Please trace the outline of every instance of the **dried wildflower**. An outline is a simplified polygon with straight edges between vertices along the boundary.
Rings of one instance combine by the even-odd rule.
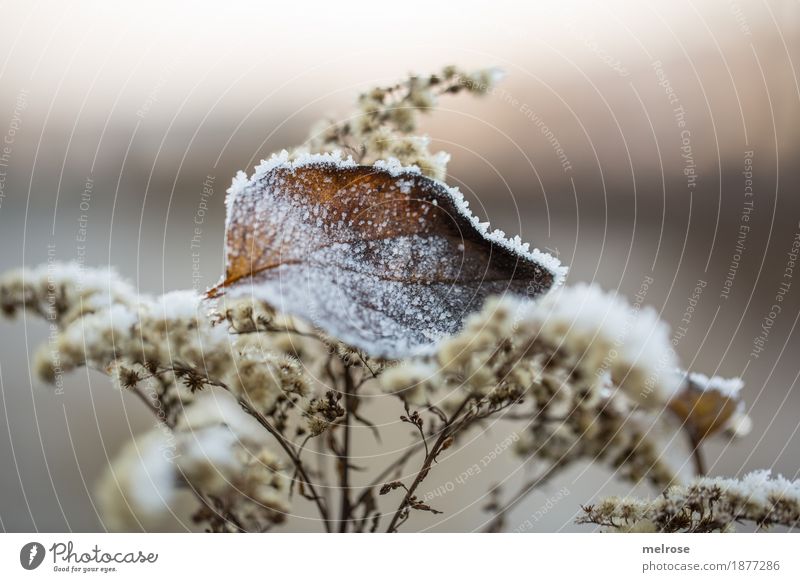
[[[385,392],[396,395],[409,404],[416,406],[423,406],[428,403],[430,394],[436,389],[437,385],[432,379],[434,369],[430,366],[416,362],[414,363],[404,363],[388,369],[381,375],[381,383]]]
[[[630,307],[621,299],[592,287],[581,285],[553,292],[536,303],[510,298],[488,301],[482,312],[469,317],[462,332],[441,342],[435,356],[422,359],[415,367],[428,385],[443,387],[448,394],[462,389],[480,400],[498,407],[527,398],[527,426],[516,445],[517,452],[563,468],[574,459],[587,458],[609,464],[619,477],[634,481],[647,480],[661,489],[676,481],[676,473],[665,458],[659,441],[675,429],[663,413],[665,407],[682,401],[677,392],[687,378],[676,370],[677,363],[669,342],[668,329],[651,312]],[[382,378],[385,389],[402,388],[400,381],[407,366]],[[445,401],[446,410],[452,405]]]
[[[606,499],[595,505],[585,507],[577,522],[593,524],[615,531],[701,532],[734,532],[736,523],[746,521],[754,522],[761,529],[778,525],[793,527],[800,525],[800,481],[790,481],[780,476],[772,477],[770,471],[757,471],[746,475],[742,480],[727,478],[699,478],[684,486],[674,486],[665,491],[663,495],[651,501],[613,498]]]
[[[698,442],[707,437],[721,431],[732,437],[742,437],[750,432],[751,422],[745,411],[745,406],[741,397],[742,381],[738,378],[725,379],[718,377],[709,377],[700,373],[689,373],[682,392],[670,401],[670,408],[684,423],[686,427]]]
[[[428,136],[411,134],[417,130],[420,114],[431,110],[436,106],[439,96],[456,94],[463,91],[477,95],[486,94],[503,76],[496,68],[469,73],[453,67],[446,67],[441,73],[428,76],[411,76],[405,81],[391,87],[375,88],[364,93],[357,99],[357,111],[344,122],[329,120],[317,123],[306,146],[297,150],[296,154],[309,153],[331,153],[344,148],[352,153],[359,163],[367,165],[390,158],[396,159],[401,166],[416,166],[424,175],[439,180],[445,180],[446,167],[450,157],[446,152],[431,153],[429,149],[430,141]]]
[[[228,530],[258,531],[283,520],[289,508],[287,495],[289,481],[276,457],[264,444],[265,436],[251,418],[224,394],[208,394],[197,400],[180,419],[172,432],[158,428],[138,438],[124,449],[112,463],[99,484],[96,495],[99,501],[107,527],[119,531],[156,528],[169,517],[178,500],[191,490],[200,495],[205,503],[218,508],[224,504],[225,513],[210,512],[217,527],[224,522]]]

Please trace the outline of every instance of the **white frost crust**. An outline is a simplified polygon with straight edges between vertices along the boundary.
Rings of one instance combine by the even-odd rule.
[[[459,213],[470,221],[479,233],[488,241],[503,247],[515,254],[539,264],[553,275],[553,284],[551,289],[558,287],[563,283],[569,268],[562,265],[557,258],[536,248],[531,250],[529,243],[524,243],[518,235],[508,239],[502,229],[490,230],[489,222],[482,222],[470,211],[468,202],[457,187],[451,187],[441,181],[433,180],[444,188],[452,198]],[[249,180],[244,172],[238,172],[227,192],[226,203],[227,210],[226,231],[232,217],[235,200],[248,186],[253,184],[275,168],[292,170],[317,165],[334,165],[340,168],[351,168],[359,165],[349,156],[344,159],[341,150],[323,154],[302,154],[292,158],[287,150],[283,150],[258,164]],[[408,174],[417,176],[422,173],[417,165],[405,166],[395,158],[376,161],[372,166],[395,177]]]
[[[698,372],[690,372],[689,379],[703,391],[710,391],[714,390],[719,392],[723,395],[730,398],[735,398],[739,396],[744,384],[741,378],[723,378],[719,376],[714,376],[710,377]]]
[[[202,302],[202,296],[192,290],[179,290],[169,292],[154,299],[154,304],[153,308],[158,316],[162,316],[166,318],[191,320],[197,318],[203,308]]]
[[[530,250],[530,244],[521,240],[520,236],[516,235],[512,238],[507,238],[505,232],[499,229],[491,230],[489,222],[482,222],[469,210],[469,203],[457,187],[451,187],[441,182],[437,182],[444,187],[453,199],[459,212],[470,221],[479,233],[487,240],[494,244],[501,246],[514,253],[537,263],[553,274],[553,284],[550,289],[558,288],[563,282],[568,272],[568,267],[562,265],[557,258],[536,248]]]
[[[651,394],[657,402],[666,402],[679,391],[683,378],[674,372],[678,366],[677,356],[671,346],[669,326],[660,319],[655,309],[629,304],[625,299],[613,292],[604,292],[599,286],[582,283],[577,285],[563,288],[534,303],[531,311],[524,320],[533,325],[543,339],[555,345],[562,345],[571,353],[583,354],[581,360],[587,367],[587,374],[607,370],[623,390],[647,403]],[[642,390],[641,381],[645,381],[650,388],[648,392]]]
[[[394,177],[396,177],[402,174],[408,174],[421,175],[421,169],[416,165],[404,166],[397,158],[389,158],[384,160],[378,160],[374,162],[373,167],[377,168],[384,171]]]
[[[800,503],[800,480],[790,480],[779,474],[773,476],[770,469],[751,471],[740,480],[721,477],[707,477],[696,480],[699,485],[708,487],[715,486],[728,493],[733,493],[746,499],[749,504],[754,504],[765,507],[771,507],[775,504],[770,499],[777,497],[781,497]]]

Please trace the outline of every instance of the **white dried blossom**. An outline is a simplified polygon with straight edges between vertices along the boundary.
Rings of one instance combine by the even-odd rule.
[[[159,298],[131,293],[127,284],[115,282],[105,286],[113,291],[109,300],[100,302],[87,300],[88,288],[79,280],[70,279],[76,272],[74,265],[49,265],[47,270],[38,270],[6,277],[0,285],[5,310],[9,312],[22,308],[39,309],[40,305],[49,303],[49,280],[60,280],[56,311],[64,315],[57,317],[60,332],[36,355],[37,369],[43,379],[53,378],[52,367],[57,365],[63,372],[85,364],[102,370],[121,360],[155,369],[183,366],[213,371],[225,357],[225,350],[219,349],[226,340],[225,330],[215,328],[207,315],[199,307],[200,296],[190,292],[171,293]],[[91,297],[97,297],[106,292],[95,283]],[[44,316],[51,317],[50,312],[43,311]],[[27,277],[23,286],[20,278]]]
[[[180,510],[179,502],[190,490],[204,499],[204,520],[219,529],[259,531],[284,520],[288,509],[288,480],[277,457],[265,445],[265,436],[255,421],[241,410],[232,398],[223,392],[207,392],[185,412],[171,431],[165,427],[159,427],[129,443],[112,463],[98,484],[96,495],[107,527],[116,531],[157,528],[171,515],[175,516]]]
[[[381,385],[386,393],[396,395],[410,405],[421,407],[429,403],[430,394],[436,387],[432,380],[436,370],[433,366],[420,362],[406,362],[386,369],[381,376]]]
[[[277,377],[273,366],[274,358],[270,358],[269,354],[257,353],[249,349],[235,358],[235,369],[230,370],[224,379],[226,384],[236,394],[245,398],[256,406],[260,410],[268,413],[272,411],[282,393],[280,381]]]
[[[324,419],[319,417],[312,414],[307,415],[307,426],[309,433],[312,437],[316,437],[323,433],[329,428],[331,423]]]
[[[192,400],[192,393],[209,385],[221,385],[253,403],[262,413],[269,414],[283,398],[308,398],[313,387],[312,374],[319,374],[329,355],[324,340],[315,337],[302,323],[275,313],[266,304],[241,301],[222,306],[226,315],[210,311],[198,294],[190,291],[178,291],[154,298],[144,295],[118,294],[116,301],[83,313],[82,317],[62,318],[60,328],[48,344],[39,348],[34,358],[35,369],[42,380],[53,382],[57,375],[83,365],[106,371],[120,388],[139,391],[157,407],[168,423],[173,422],[181,407]],[[46,300],[39,294],[48,287],[46,281],[34,279],[29,272],[24,286],[18,282],[18,274],[4,279],[1,286],[6,312],[38,304]],[[46,272],[33,271],[41,277],[58,277],[63,291],[59,304],[62,313],[75,312],[73,301],[84,301],[83,295],[69,291],[78,285],[67,276],[75,269],[52,264]],[[111,288],[127,288],[120,284],[111,284]],[[281,330],[268,333],[257,330]]]
[[[254,404],[263,412],[270,413],[280,398],[285,395],[307,396],[310,391],[311,380],[307,376],[303,367],[298,360],[293,357],[260,349],[246,341],[244,348],[235,344],[233,348],[234,354],[232,369],[224,377],[225,383],[233,393],[244,397]]]
[[[608,383],[607,379],[636,402],[657,407],[667,403],[682,384],[682,377],[677,371],[677,360],[669,342],[668,327],[659,320],[653,309],[632,307],[615,295],[605,293],[596,286],[578,285],[553,291],[536,302],[507,298],[488,302],[483,311],[470,317],[461,333],[442,342],[436,355],[443,372],[456,370],[462,374],[466,383],[484,392],[513,372],[513,368],[503,364],[504,354],[525,362],[532,356],[549,353],[548,368],[557,361],[572,383],[585,390],[584,397],[595,398]],[[493,375],[499,370],[506,374],[501,379]],[[539,364],[545,364],[543,357],[538,357]],[[518,353],[523,348],[527,353]]]
[[[172,451],[169,446],[169,440],[161,430],[156,429],[139,436],[128,442],[107,467],[97,485],[94,493],[105,527],[112,531],[151,531],[160,529],[165,523],[172,507],[176,506],[176,496],[174,466],[171,462]]]
[[[781,476],[772,476],[769,470],[751,472],[742,479],[724,478],[699,478],[684,486],[674,486],[652,501],[631,499],[609,498],[594,505],[585,507],[583,515],[578,519],[578,523],[591,523],[616,531],[703,532],[723,532],[734,531],[736,523],[744,521],[754,522],[759,528],[768,528],[777,525],[796,528],[800,523],[800,480],[791,481]]]
[[[22,269],[5,273],[0,282],[0,307],[7,316],[12,316],[21,308],[29,309],[49,320],[63,325],[85,315],[101,309],[105,309],[115,304],[133,304],[137,296],[133,288],[126,282],[119,278],[113,269],[86,268],[76,263],[48,263],[32,269]]]
[[[558,351],[570,354],[577,368],[587,377],[602,383],[602,376],[608,372],[615,385],[626,392],[633,399],[645,405],[658,406],[670,400],[681,386],[681,377],[676,373],[678,361],[670,343],[668,326],[661,321],[653,308],[631,305],[615,294],[604,292],[595,285],[579,284],[556,290],[539,302],[529,317],[523,320],[520,325],[532,325],[537,329],[540,339]]]
[[[312,436],[317,436],[327,430],[331,425],[345,414],[345,409],[340,405],[341,394],[333,391],[328,391],[324,396],[312,399],[306,403],[304,412],[308,430]]]
[[[617,297],[586,285],[551,293],[536,302],[507,297],[488,301],[482,311],[467,318],[462,332],[441,342],[435,355],[424,359],[427,383],[450,395],[440,406],[449,411],[460,399],[455,395],[459,390],[500,406],[526,398],[534,405],[527,410],[531,420],[516,445],[517,452],[561,465],[578,458],[601,460],[615,468],[618,476],[635,481],[646,479],[663,488],[674,481],[676,474],[663,457],[658,432],[651,428],[659,422],[665,405],[680,385],[683,377],[677,371],[666,328],[652,313],[635,310]],[[640,398],[654,379],[658,398]]]
[[[417,130],[419,115],[434,108],[440,95],[458,93],[463,91],[477,95],[487,94],[503,76],[498,69],[487,69],[474,72],[466,72],[453,67],[447,67],[440,73],[427,76],[412,76],[392,87],[375,88],[362,94],[357,101],[357,112],[347,121],[339,123],[329,120],[325,120],[315,125],[308,143],[294,151],[292,155],[335,152],[345,148],[356,153],[360,163],[371,164],[390,159],[396,159],[404,166],[416,166],[424,175],[439,180],[445,180],[449,154],[445,152],[431,152],[429,136],[412,134]]]

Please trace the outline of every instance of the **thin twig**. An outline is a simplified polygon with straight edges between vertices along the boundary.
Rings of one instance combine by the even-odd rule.
[[[297,452],[297,456],[298,460],[301,460],[301,457],[306,445],[312,437],[312,435],[307,435],[301,444]],[[290,484],[289,493],[289,498],[291,499],[293,493],[294,485],[297,480],[298,474],[298,469],[296,466],[295,469],[292,480]]]
[[[702,439],[698,438],[695,431],[687,426],[686,425],[685,430],[692,450],[691,452],[695,474],[698,476],[706,476],[706,468],[705,461],[702,450]]]
[[[239,403],[243,410],[251,416],[276,439],[281,446],[292,461],[295,466],[303,484],[308,488],[310,499],[314,501],[323,520],[326,531],[330,533],[331,529],[330,521],[328,512],[323,502],[323,498],[318,494],[303,465],[295,450],[282,434],[270,424],[270,422],[260,413],[251,407],[246,400],[239,398]]]
[[[350,427],[352,412],[355,407],[355,402],[354,385],[350,367],[345,365],[344,371],[345,393],[345,411],[343,433],[343,438],[340,461],[341,466],[340,473],[341,498],[340,505],[340,517],[339,530],[342,534],[347,531],[348,524],[350,517],[351,508],[350,491],[350,443],[351,431]]]
[[[402,420],[411,424],[417,429],[420,435],[422,442],[424,446],[426,458],[429,454],[429,450],[424,430],[422,424],[422,419],[417,415],[416,417],[411,411],[409,407],[407,402],[405,402],[404,405],[407,417],[402,417]]]
[[[472,398],[468,396],[460,405],[447,423],[443,426],[435,443],[426,457],[421,467],[412,483],[409,487],[398,508],[395,512],[387,530],[390,533],[396,532],[405,509],[407,508],[417,488],[427,475],[433,463],[441,450],[446,440],[466,424],[464,420],[469,420],[469,418],[461,419],[456,425],[456,420]]]
[[[379,485],[385,482],[390,474],[394,473],[398,476],[406,462],[415,454],[421,450],[422,446],[422,442],[416,442],[407,449],[404,454],[378,474],[369,485],[365,487],[353,505],[354,509],[361,505],[367,498],[372,490]]]

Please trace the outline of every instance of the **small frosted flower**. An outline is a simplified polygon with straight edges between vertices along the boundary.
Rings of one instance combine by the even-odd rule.
[[[274,366],[274,361],[267,355],[247,352],[236,358],[236,366],[226,378],[226,384],[235,394],[240,395],[252,403],[260,410],[267,413],[272,411],[282,393],[282,383]]]
[[[435,368],[421,363],[407,363],[388,368],[380,377],[382,388],[387,393],[396,395],[409,404],[415,406],[424,406],[428,401],[428,394],[435,386],[434,380]]]
[[[323,433],[329,428],[330,424],[328,421],[312,414],[306,417],[306,421],[308,430],[310,435],[314,437],[318,436]]]
[[[750,521],[763,528],[779,525],[794,527],[800,526],[800,481],[790,481],[780,476],[773,477],[769,471],[754,471],[741,479],[723,478],[698,478],[685,486],[673,486],[666,490],[663,495],[651,501],[628,499],[609,498],[593,506],[584,507],[583,515],[576,521],[599,525],[615,531],[702,532],[724,532],[733,531],[737,522]]]
[[[658,405],[668,401],[681,386],[680,378],[675,372],[678,363],[669,339],[669,328],[658,319],[655,309],[632,307],[616,295],[604,292],[595,286],[580,284],[558,290],[550,294],[537,304],[531,319],[542,340],[557,349],[575,357],[577,366],[586,377],[598,379],[605,373],[609,373],[613,381],[632,398],[645,405]]]
[[[170,508],[175,504],[178,491],[175,487],[175,474],[171,456],[174,451],[170,446],[168,437],[161,430],[154,430],[138,437],[126,444],[107,467],[97,485],[95,494],[105,527],[112,531],[148,531],[160,528],[170,514]]]
[[[283,520],[288,509],[288,481],[277,458],[263,443],[265,436],[253,419],[246,415],[229,395],[222,393],[206,393],[179,418],[173,430],[159,427],[137,438],[122,450],[98,484],[97,494],[106,526],[115,531],[148,530],[157,528],[176,511],[180,500],[189,488],[223,504],[228,514],[235,516],[238,522],[247,521],[248,528],[256,531]],[[235,529],[235,525],[228,523],[220,526]]]
[[[314,126],[307,144],[295,150],[294,155],[305,153],[323,153],[344,149],[357,153],[359,162],[369,164],[388,159],[397,159],[402,166],[416,166],[427,176],[444,181],[449,155],[445,152],[432,153],[429,149],[429,137],[422,135],[413,135],[419,125],[419,115],[435,108],[439,96],[458,93],[463,91],[477,95],[486,94],[502,78],[497,69],[489,69],[473,72],[466,72],[453,67],[446,67],[439,73],[427,76],[412,76],[393,87],[374,88],[360,95],[357,102],[357,111],[348,121],[337,123],[325,120]]]

